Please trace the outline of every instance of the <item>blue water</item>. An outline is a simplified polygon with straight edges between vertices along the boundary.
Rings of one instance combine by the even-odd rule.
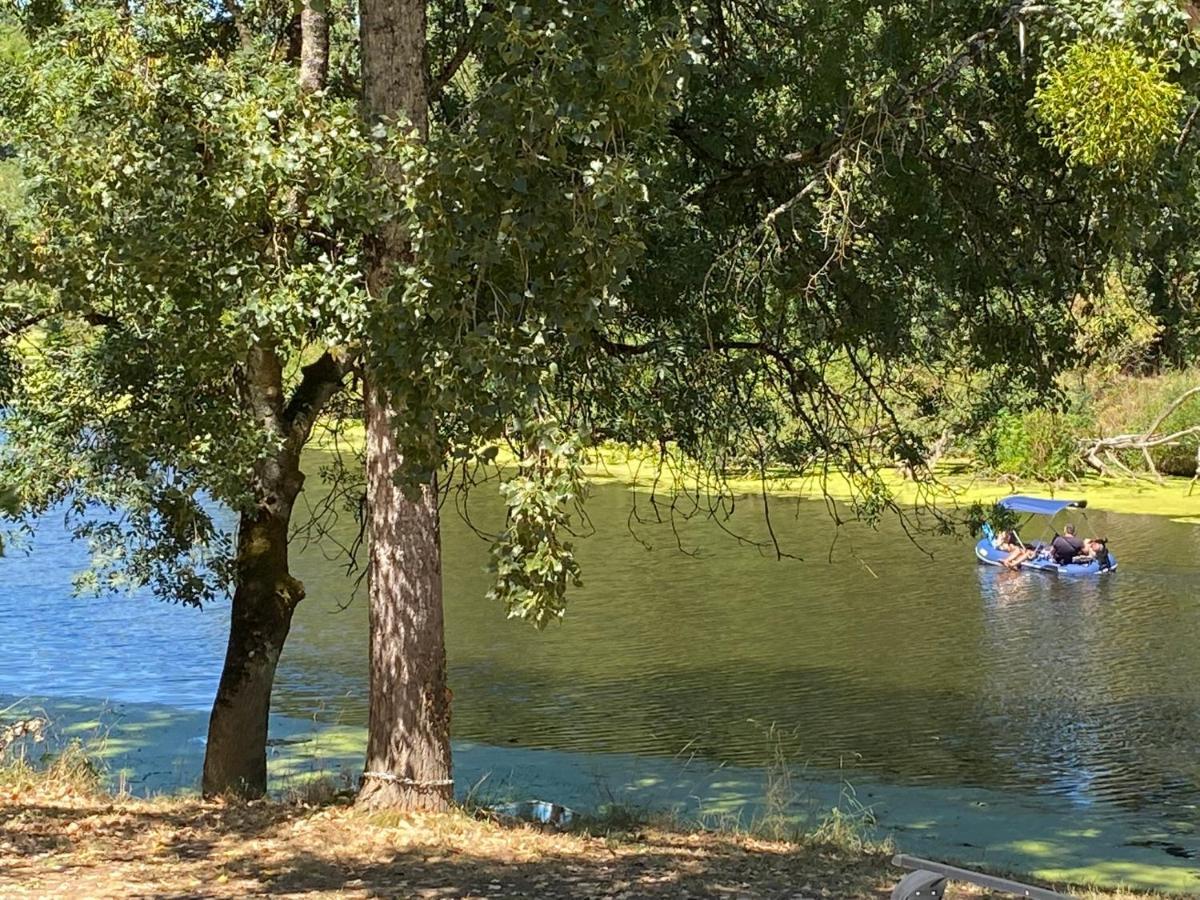
[[[629,525],[634,494],[607,486],[590,503],[596,534],[580,543],[585,586],[573,596],[566,622],[541,633],[509,620],[487,599],[486,547],[451,510],[444,518],[447,639],[457,738],[500,745],[704,760],[759,767],[781,753],[790,762],[898,784],[1001,789],[1068,800],[1079,807],[1172,822],[1195,821],[1200,788],[1200,528],[1159,519],[1090,513],[1083,528],[1108,534],[1121,570],[1103,579],[1069,580],[978,566],[970,541],[928,537],[921,552],[895,526],[845,529],[836,540],[823,504],[779,502],[772,516],[786,549],[805,559],[781,561],[733,539],[708,521]],[[59,517],[49,516],[29,553],[11,551],[0,563],[0,695],[78,696],[207,710],[215,691],[225,647],[228,610],[224,601],[199,610],[168,605],[147,596],[74,597],[71,576],[87,564],[86,548],[70,541]],[[308,587],[280,665],[273,708],[286,716],[361,726],[366,716],[366,604],[325,547],[296,553],[295,569]],[[734,518],[736,528],[752,540],[765,537],[760,508],[748,500]],[[479,523],[500,512],[485,502],[473,517]]]
[[[73,587],[74,576],[89,566],[87,546],[71,539],[59,512],[51,512],[40,522],[34,542],[25,549],[9,545],[0,563],[0,649],[8,663],[0,668],[0,694],[16,695],[83,696],[135,702],[159,702],[196,710],[210,706],[218,683],[228,630],[229,610],[227,602],[214,603],[201,611],[155,600],[148,591],[99,596],[78,594]]]

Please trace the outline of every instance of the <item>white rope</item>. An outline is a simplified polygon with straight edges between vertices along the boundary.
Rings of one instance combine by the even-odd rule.
[[[364,772],[361,776],[363,780],[370,778],[410,787],[442,787],[454,785],[454,779],[445,779],[426,781],[417,780],[405,777],[401,777],[385,772]]]

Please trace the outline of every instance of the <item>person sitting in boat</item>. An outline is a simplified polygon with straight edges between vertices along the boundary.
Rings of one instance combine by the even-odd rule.
[[[1099,562],[1102,568],[1107,568],[1109,564],[1109,559],[1107,547],[1107,538],[1085,538],[1083,551],[1072,560],[1076,563],[1085,564],[1095,561]]]
[[[1075,557],[1083,553],[1085,545],[1083,541],[1077,537],[1075,526],[1069,523],[1064,528],[1064,534],[1056,535],[1051,544],[1051,556],[1054,562],[1061,566],[1071,563]]]
[[[1030,552],[1021,542],[1015,530],[1009,529],[999,533],[993,543],[996,549],[1008,553],[1007,557],[1000,562],[1007,567],[1015,568],[1023,561],[1029,558]]]
[[[1022,549],[1022,545],[1016,532],[1012,529],[1007,529],[999,533],[994,540],[993,544],[996,549],[1007,552]]]

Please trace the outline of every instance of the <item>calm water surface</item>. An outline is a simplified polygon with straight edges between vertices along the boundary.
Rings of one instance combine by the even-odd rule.
[[[457,737],[495,743],[601,752],[621,751],[763,765],[779,750],[795,762],[898,782],[1009,788],[1192,817],[1200,787],[1200,528],[1156,518],[1089,513],[1080,528],[1112,538],[1121,571],[1103,580],[1071,580],[980,567],[968,541],[926,538],[924,554],[891,522],[877,530],[847,526],[836,536],[823,504],[779,500],[771,517],[785,549],[803,558],[777,561],[703,520],[629,527],[635,494],[612,486],[600,488],[589,505],[596,533],[580,543],[585,586],[573,596],[566,621],[539,634],[487,602],[486,548],[453,512],[445,516],[447,638]],[[139,597],[87,599],[72,596],[69,581],[86,556],[50,518],[31,552],[0,559],[0,693],[102,697],[203,709],[212,701],[224,648],[228,608],[221,604],[198,612]],[[280,666],[275,711],[349,725],[365,722],[366,601],[320,549],[302,551],[296,565],[308,588]],[[765,537],[761,504],[746,500],[732,519],[732,527],[754,540]],[[637,500],[642,518],[653,516],[643,496]],[[474,511],[485,524],[494,507]]]

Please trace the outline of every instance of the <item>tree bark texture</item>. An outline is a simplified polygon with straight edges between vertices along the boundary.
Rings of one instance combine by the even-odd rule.
[[[449,738],[450,700],[446,679],[438,507],[435,483],[422,484],[414,497],[406,497],[395,481],[404,463],[391,426],[395,410],[368,368],[364,381],[367,436],[367,478],[370,549],[369,587],[370,655],[368,749],[359,803],[365,807],[434,810],[446,809],[453,795]],[[362,0],[360,21],[365,115],[371,120],[406,120],[422,139],[427,133],[428,86],[425,65],[425,0]],[[395,263],[410,251],[403,234],[392,226],[375,237],[368,265],[368,289],[372,298],[382,298],[391,287]]]
[[[229,639],[222,675],[211,714],[203,771],[202,790],[206,797],[225,795],[253,798],[264,796],[267,785],[266,754],[270,700],[276,668],[289,628],[295,606],[303,596],[303,586],[289,575],[287,557],[287,520],[267,513],[242,516],[239,526],[238,553],[238,576],[233,599]]]
[[[434,485],[422,485],[415,499],[406,498],[392,477],[401,460],[390,423],[391,412],[382,397],[367,384],[367,468],[370,545],[369,591],[370,647],[368,750],[359,802],[366,807],[432,810],[446,809],[453,795],[449,736],[450,699],[446,681],[438,502]]]
[[[257,505],[240,516],[236,552],[235,583],[227,653],[211,715],[201,788],[205,797],[226,794],[255,798],[266,792],[266,748],[270,697],[279,656],[287,636],[294,608],[304,595],[303,585],[290,575],[288,557],[288,529],[294,501],[304,481],[299,465],[299,445],[286,441],[278,452],[255,465]],[[253,413],[268,430],[279,430],[283,424],[282,366],[277,355],[269,347],[256,347],[249,352],[246,365],[246,395]]]
[[[311,0],[305,0],[301,13],[301,42],[299,83],[302,91],[312,93],[323,89],[326,83],[329,63],[329,24],[327,13],[314,8]]]

